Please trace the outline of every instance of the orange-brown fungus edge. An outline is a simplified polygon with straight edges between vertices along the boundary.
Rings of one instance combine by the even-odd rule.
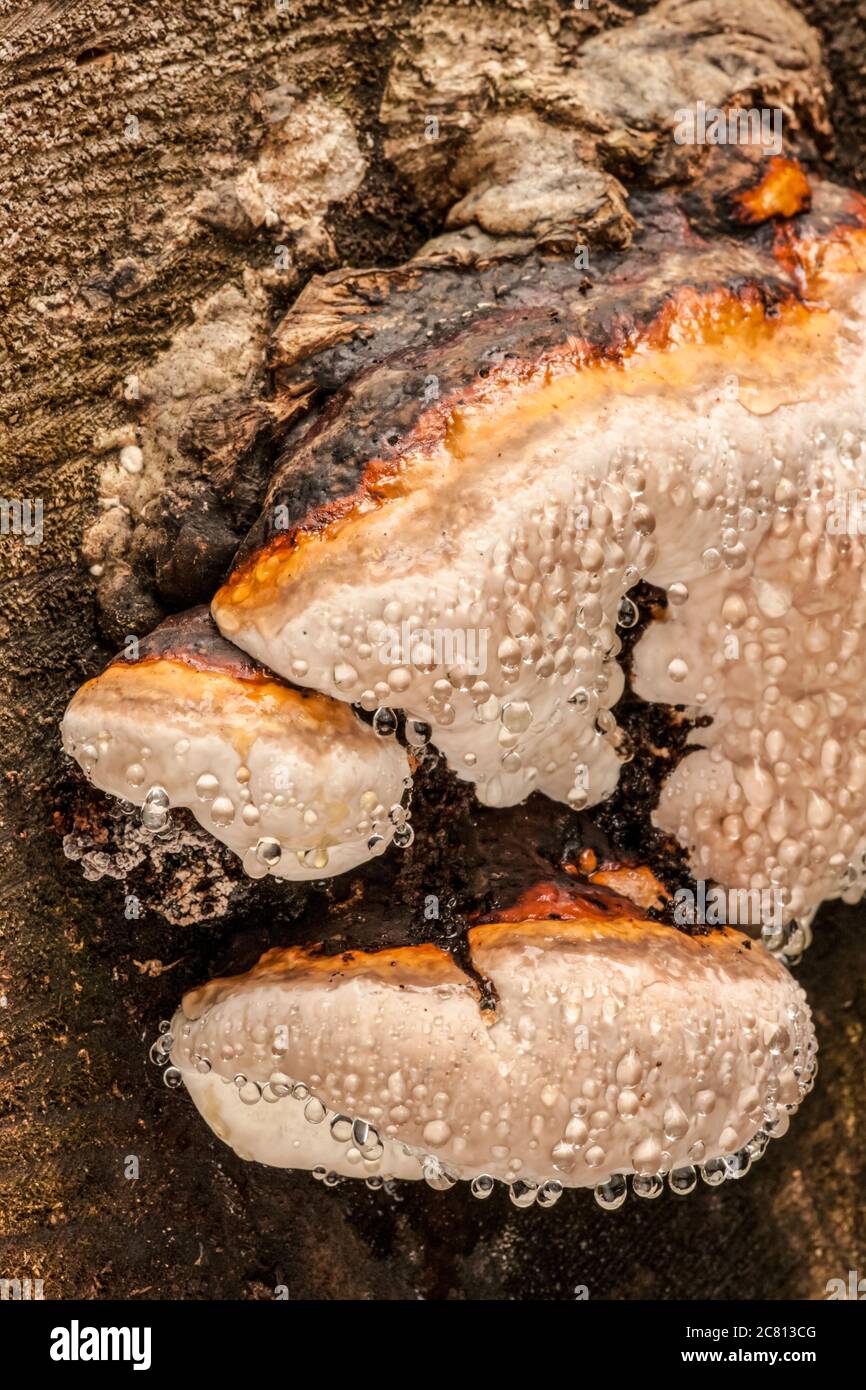
[[[270,949],[247,973],[215,979],[184,994],[182,1007],[188,1018],[197,1018],[241,982],[289,979],[298,984],[304,979],[329,986],[363,975],[399,989],[457,987],[481,1001],[477,984],[461,970],[447,950],[430,943],[374,951],[350,950],[339,956],[321,955],[320,944]],[[650,938],[661,939],[689,951],[734,950],[749,944],[747,937],[726,927],[704,937],[687,936],[668,924],[658,923],[626,912],[605,918],[576,901],[570,918],[506,919],[499,913],[496,920],[469,928],[468,937],[473,961],[483,973],[486,949],[530,939],[577,944],[613,940],[644,943]],[[550,885],[540,885],[537,908]],[[488,1024],[495,1022],[495,1008],[484,1016]]]
[[[753,225],[766,221],[773,217],[790,218],[811,207],[811,188],[806,174],[796,159],[779,156],[770,158],[766,173],[758,184],[738,196],[736,200],[739,207],[739,220]]]
[[[760,284],[752,283],[733,291],[724,285],[703,291],[682,285],[662,305],[654,320],[630,331],[613,327],[610,341],[603,346],[573,337],[533,361],[508,359],[424,412],[388,459],[373,457],[366,465],[356,490],[312,510],[295,528],[270,539],[231,573],[219,592],[231,604],[233,591],[245,582],[254,582],[254,570],[261,562],[297,548],[300,543],[320,541],[331,528],[352,515],[377,509],[407,486],[400,468],[410,454],[430,452],[448,436],[455,410],[465,405],[482,406],[511,387],[541,378],[546,372],[579,371],[595,364],[625,365],[632,356],[647,349],[665,350],[686,341],[707,341],[709,331],[723,335],[766,311]],[[777,309],[809,314],[808,290],[813,284],[817,291],[822,274],[853,269],[851,263],[866,237],[866,199],[853,193],[850,202],[851,223],[837,226],[827,233],[801,233],[794,225],[780,225],[773,254],[778,263],[796,277],[806,304],[792,291],[778,302]],[[795,184],[792,172],[773,173],[772,167],[759,187],[776,190]],[[783,165],[793,165],[802,174],[795,162],[778,157]]]
[[[269,700],[276,702],[276,707],[285,710],[302,710],[305,715],[321,721],[338,721],[342,727],[354,726],[356,719],[351,707],[315,690],[296,688],[273,673],[263,670],[258,672],[234,670],[226,663],[189,660],[174,652],[170,657],[159,654],[149,654],[134,662],[117,659],[108,665],[104,671],[81,686],[74,699],[106,692],[121,679],[125,684],[120,688],[131,697],[152,698],[156,694],[175,694],[188,701],[199,698],[207,691],[209,695],[225,698],[239,696],[258,705]]]

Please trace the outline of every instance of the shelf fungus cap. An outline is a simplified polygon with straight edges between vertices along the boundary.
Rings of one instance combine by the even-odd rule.
[[[218,634],[205,607],[168,620],[139,644],[130,660],[121,655],[77,692],[62,719],[64,750],[76,758],[96,787],[143,808],[143,822],[155,831],[164,827],[170,806],[188,807],[202,826],[241,857],[248,874],[293,879],[319,879],[355,867],[386,848],[401,817],[389,815],[404,796],[410,772],[407,755],[394,738],[381,738],[345,705],[313,692],[299,691],[241,653]]]
[[[866,841],[866,807],[859,786],[846,814],[844,775],[828,807],[818,784],[821,756],[839,766],[831,723],[846,708],[843,749],[866,734],[857,634],[863,629],[863,535],[833,533],[831,518],[863,478],[866,431],[866,203],[815,180],[809,209],[767,236],[764,228],[706,242],[690,233],[685,216],[645,232],[631,250],[607,262],[580,295],[572,268],[534,262],[525,273],[520,312],[488,305],[450,337],[371,368],[345,391],[276,472],[266,510],[212,608],[219,627],[232,641],[294,680],[366,708],[399,707],[432,727],[432,741],[487,805],[513,806],[536,789],[579,810],[611,795],[630,751],[614,708],[623,690],[622,631],[638,619],[629,591],[642,579],[664,591],[681,620],[651,623],[636,649],[637,693],[646,700],[713,716],[726,732],[709,769],[719,790],[702,799],[705,771],[688,757],[669,785],[662,820],[695,854],[695,872],[740,886],[785,884],[787,917],[842,887],[849,859]],[[401,426],[378,452],[360,430],[391,402]],[[826,753],[794,733],[803,698],[816,700]],[[741,660],[729,661],[726,639],[740,623]],[[757,756],[762,787],[753,797],[748,771]],[[432,402],[416,394],[428,378],[440,384]],[[808,762],[805,796],[789,791]],[[813,849],[830,861],[826,871],[809,863]]]
[[[476,982],[433,943],[329,957],[301,947],[271,950],[245,975],[215,981],[187,994],[170,1027],[170,1064],[212,1129],[243,1157],[279,1167],[317,1169],[349,1176],[424,1177],[443,1184],[485,1176],[506,1181],[594,1188],[618,1174],[652,1175],[731,1159],[761,1131],[783,1133],[814,1072],[814,1036],[806,998],[789,973],[764,950],[730,929],[695,937],[627,912],[611,918],[576,909],[573,919],[495,921],[469,929],[472,966],[492,983],[497,997],[495,1012],[481,1009]]]

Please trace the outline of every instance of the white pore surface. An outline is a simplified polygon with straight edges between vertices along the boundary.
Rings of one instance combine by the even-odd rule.
[[[380,739],[341,705],[334,707],[332,720],[307,712],[304,696],[289,691],[280,697],[247,698],[244,683],[219,675],[200,674],[176,665],[168,688],[152,676],[153,667],[168,663],[145,663],[128,669],[113,667],[78,692],[63,719],[64,748],[80,762],[95,785],[140,807],[152,787],[163,787],[172,806],[188,807],[202,826],[244,859],[244,868],[256,878],[269,872],[284,879],[319,879],[351,869],[371,857],[369,839],[380,836],[375,852],[385,850],[395,830],[387,812],[401,800],[409,770],[407,755],[394,739]],[[254,849],[261,840],[278,840],[283,850],[275,864],[257,856]],[[313,698],[312,707],[320,710],[323,702]]]
[[[394,705],[431,724],[433,741],[487,805],[513,805],[534,789],[578,807],[605,799],[616,785],[625,748],[610,709],[622,691],[617,624],[622,598],[640,577],[669,591],[668,621],[654,624],[637,646],[636,691],[647,700],[681,704],[714,722],[694,738],[708,748],[682,762],[662,794],[657,820],[690,849],[694,874],[737,886],[779,887],[786,917],[812,910],[825,896],[862,892],[866,821],[863,535],[836,535],[827,527],[839,499],[856,495],[866,475],[866,357],[863,350],[864,281],[852,276],[813,355],[772,345],[741,364],[707,352],[697,375],[679,384],[648,374],[628,390],[623,383],[642,368],[639,353],[625,374],[610,368],[605,386],[590,397],[531,411],[532,389],[508,424],[484,426],[480,408],[466,406],[434,458],[406,464],[407,491],[328,542],[286,582],[275,581],[257,604],[234,606],[218,595],[213,615],[230,640],[292,679],[370,708]],[[436,633],[477,642],[486,633],[486,663],[479,674],[436,654]],[[431,634],[428,658],[393,663],[394,635],[405,621],[411,632]]]
[[[358,955],[349,970],[269,967],[189,994],[172,1023],[172,1060],[209,1125],[243,1157],[289,1168],[321,1167],[349,1176],[420,1176],[425,1156],[458,1178],[486,1174],[506,1180],[556,1178],[570,1186],[595,1185],[616,1172],[654,1173],[732,1153],[797,1105],[812,1069],[814,1038],[806,997],[787,971],[758,946],[745,951],[734,936],[695,939],[647,924],[606,935],[591,930],[575,937],[568,924],[554,922],[499,930],[472,950],[476,965],[492,979],[500,996],[494,1024],[485,1022],[470,986],[446,965],[441,982],[421,985],[401,966],[375,970]],[[376,1132],[364,1148],[330,1129],[337,1114],[370,1122]],[[291,1087],[291,1078],[302,1079],[314,1093],[312,1102],[274,1095]]]

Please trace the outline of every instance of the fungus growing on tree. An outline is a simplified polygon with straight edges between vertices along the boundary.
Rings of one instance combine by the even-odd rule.
[[[134,660],[120,654],[101,675],[80,688],[63,720],[64,745],[97,787],[142,808],[142,824],[156,832],[165,827],[171,807],[187,807],[202,826],[242,858],[245,871],[253,877],[317,879],[349,870],[385,849],[400,827],[407,833],[405,800],[410,768],[405,751],[392,739],[381,739],[345,705],[312,692],[296,690],[220,638],[205,607],[166,621],[139,645]]]
[[[425,1177],[433,1184],[510,1182],[516,1200],[551,1202],[563,1186],[594,1186],[603,1205],[618,1206],[629,1174],[639,1194],[742,1174],[812,1085],[815,1045],[806,999],[779,959],[723,921],[679,920],[671,906],[678,887],[770,896],[770,910],[743,924],[776,948],[794,919],[806,925],[824,898],[859,895],[866,881],[866,716],[861,652],[866,605],[863,529],[850,523],[863,475],[866,428],[866,202],[812,171],[826,128],[820,49],[810,29],[783,4],[767,3],[767,33],[757,40],[745,14],[713,31],[706,4],[666,0],[649,15],[586,42],[572,67],[538,34],[531,100],[513,36],[466,35],[469,47],[496,49],[483,104],[436,146],[416,125],[429,70],[450,73],[440,94],[442,118],[473,90],[470,72],[427,14],[415,50],[397,57],[380,109],[390,156],[445,228],[403,266],[314,276],[271,334],[267,403],[244,401],[237,453],[211,469],[252,508],[243,468],[267,472],[259,514],[210,607],[216,631],[203,612],[173,621],[79,692],[65,718],[67,744],[98,786],[141,804],[156,828],[169,803],[187,806],[255,872],[316,879],[361,865],[391,838],[411,843],[401,799],[410,762],[397,738],[438,753],[477,797],[448,866],[464,906],[426,927],[370,864],[249,970],[191,991],[155,1049],[216,1131],[244,1157],[337,1175]],[[545,834],[539,802],[585,839],[578,859],[548,854],[555,886],[534,868],[510,896],[473,843],[498,836],[514,860]],[[731,144],[674,137],[677,103],[716,102]],[[770,93],[779,104],[772,153],[742,94]],[[640,83],[650,54],[664,63],[664,81]],[[592,837],[610,836],[601,865]]]
[[[484,1196],[491,1178],[518,1185],[515,1198],[550,1203],[562,1186],[593,1187],[602,1205],[618,1205],[629,1173],[639,1195],[654,1196],[667,1175],[674,1191],[691,1191],[699,1168],[709,1183],[740,1175],[773,1134],[783,1133],[815,1073],[815,1040],[805,996],[782,964],[734,930],[693,937],[647,917],[618,892],[598,888],[592,896],[541,885],[467,932],[472,975],[461,969],[446,949],[429,943],[334,955],[301,946],[270,950],[250,972],[190,991],[156,1051],[163,1061],[170,1053],[169,1080],[183,1081],[210,1127],[244,1159],[347,1176],[425,1178],[435,1187],[467,1179]],[[483,1007],[477,978],[486,981],[496,1001]]]

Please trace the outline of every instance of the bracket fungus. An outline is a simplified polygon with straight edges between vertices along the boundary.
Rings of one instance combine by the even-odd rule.
[[[300,947],[270,950],[246,975],[216,981],[190,992],[157,1047],[215,1132],[243,1157],[280,1167],[317,1169],[342,1176],[426,1178],[435,1188],[466,1179],[487,1196],[486,1182],[501,1180],[545,1205],[562,1186],[594,1187],[601,1204],[613,1204],[632,1173],[636,1191],[650,1196],[667,1174],[674,1190],[689,1190],[700,1168],[710,1184],[741,1172],[772,1134],[783,1133],[815,1073],[815,1039],[804,994],[783,965],[735,931],[693,937],[646,917],[624,897],[601,889],[594,900],[541,890],[467,932],[471,963],[496,994],[493,1008],[480,1009],[478,985],[443,948],[429,943],[333,956]]]
[[[813,1084],[815,1041],[806,1000],[781,960],[723,921],[684,928],[670,909],[677,882],[774,896],[769,944],[832,897],[858,897],[866,884],[866,705],[862,649],[866,612],[865,526],[845,522],[863,481],[866,416],[866,200],[820,177],[817,155],[827,134],[820,49],[812,30],[780,0],[767,4],[772,36],[758,43],[741,2],[713,29],[713,0],[664,0],[651,13],[588,41],[574,64],[559,65],[551,35],[538,34],[537,96],[528,95],[510,28],[496,41],[484,111],[437,148],[417,135],[418,72],[443,68],[435,23],[397,60],[380,111],[395,164],[430,196],[446,230],[401,267],[314,276],[272,333],[262,509],[210,606],[160,627],[132,663],[119,659],[74,698],[63,725],[67,745],[97,785],[161,815],[166,804],[185,805],[254,872],[317,879],[360,866],[342,903],[319,908],[253,968],[190,992],[154,1050],[172,1084],[184,1082],[210,1126],[245,1158],[337,1176],[422,1177],[439,1187],[465,1177],[481,1197],[501,1178],[519,1204],[550,1204],[564,1186],[594,1186],[603,1205],[619,1205],[629,1173],[640,1195],[655,1196],[666,1173],[674,1190],[742,1174]],[[452,857],[466,892],[458,929],[422,932],[393,877],[376,908],[374,852],[412,839],[401,803],[411,762],[396,729],[445,755],[454,802],[476,795]],[[535,864],[514,893],[479,891],[477,882],[545,836],[544,820],[564,815],[585,838],[588,813],[620,836],[594,873],[554,856],[555,892]],[[668,85],[684,105],[709,94],[744,139],[686,147],[674,137]],[[742,92],[773,94],[789,132],[772,155],[744,117]],[[670,47],[666,80],[642,88],[639,122],[630,119],[639,72]],[[246,401],[243,461],[251,459],[256,412]],[[379,912],[394,928],[377,941],[367,919]],[[556,156],[533,183],[552,129]],[[576,196],[569,169],[595,170]]]
[[[667,612],[643,634],[634,654],[637,693],[648,701],[714,716],[709,750],[686,760],[660,798],[661,822],[694,852],[694,871],[742,886],[777,887],[788,919],[851,887],[850,862],[866,845],[866,800],[861,790],[866,724],[858,645],[864,618],[862,539],[832,528],[833,508],[858,488],[865,421],[866,202],[816,181],[810,208],[774,234],[718,236],[706,247],[664,201],[635,245],[581,296],[561,259],[534,259],[522,278],[519,310],[488,304],[449,337],[369,367],[279,467],[261,520],[211,607],[222,633],[286,677],[369,709],[398,708],[431,725],[433,742],[487,805],[508,806],[536,790],[580,809],[610,797],[629,749],[613,711],[623,691],[620,631],[637,613],[628,594],[641,579],[661,589]],[[362,423],[397,396],[399,428],[386,455],[372,452]],[[427,406],[415,387],[433,373],[439,383],[437,402]],[[843,745],[858,764],[840,774]],[[331,472],[326,458],[351,460]]]
[[[404,750],[392,739],[383,741],[346,706],[309,691],[298,691],[239,652],[218,634],[205,607],[166,621],[139,644],[134,660],[122,654],[77,693],[63,718],[64,745],[97,787],[142,808],[143,824],[156,832],[165,827],[171,807],[189,807],[198,822],[242,858],[246,872],[253,877],[316,879],[350,870],[387,846],[406,814],[402,803],[409,781],[409,763]]]

